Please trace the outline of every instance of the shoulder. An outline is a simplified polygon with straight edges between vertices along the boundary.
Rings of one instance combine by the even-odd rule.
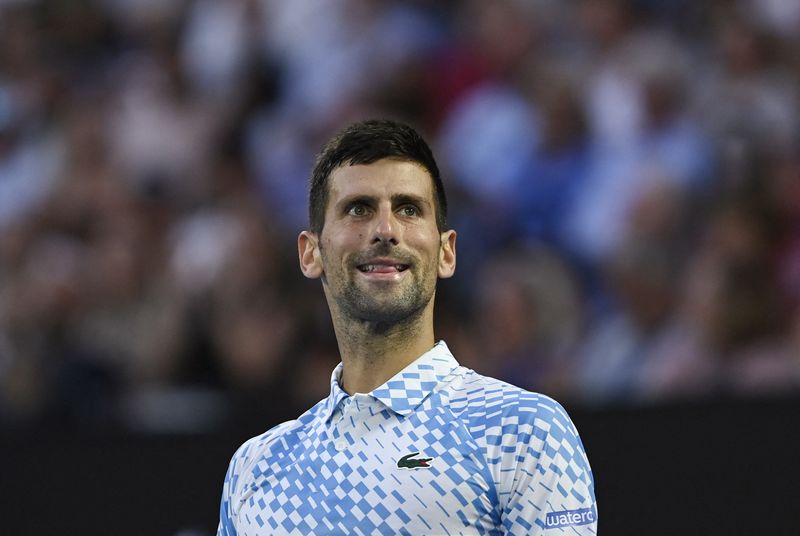
[[[455,421],[459,422],[473,441],[483,449],[488,460],[497,460],[513,452],[520,456],[524,452],[539,460],[541,454],[564,448],[575,454],[583,451],[577,429],[561,404],[547,395],[526,390],[497,379],[481,375],[466,368],[457,380],[451,383],[448,405]]]
[[[232,493],[240,480],[247,475],[252,474],[259,461],[265,457],[276,445],[280,445],[285,437],[298,427],[298,419],[282,423],[257,436],[251,438],[244,442],[235,452],[230,461],[225,482],[231,486]]]
[[[581,441],[574,424],[561,404],[547,395],[526,390],[499,380],[469,371],[463,375],[451,403],[460,410],[459,421],[466,426],[472,439],[482,448],[487,468],[492,475],[501,505],[505,508],[524,496],[541,508],[551,493],[557,492],[562,499],[574,491],[579,497],[594,497],[591,470]]]
[[[301,442],[305,436],[309,425],[320,414],[324,400],[296,419],[279,424],[258,435],[247,440],[236,450],[230,462],[227,479],[240,477],[255,472],[260,461],[268,460],[281,455]]]
[[[546,395],[521,388],[501,380],[479,374],[466,368],[459,381],[454,383],[450,396],[450,405],[454,412],[469,420],[481,419],[488,422],[505,421],[513,421],[519,424],[539,422],[543,424],[569,422],[570,420],[565,410],[557,401]]]
[[[296,432],[300,424],[300,420],[291,420],[277,425],[263,433],[249,439],[242,444],[233,455],[233,459],[240,463],[245,462],[256,454],[260,454],[274,446],[287,436]]]

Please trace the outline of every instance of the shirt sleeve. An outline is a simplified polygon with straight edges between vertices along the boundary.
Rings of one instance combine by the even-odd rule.
[[[220,504],[220,519],[217,531],[217,536],[235,536],[239,533],[237,527],[238,523],[237,518],[245,499],[248,495],[247,485],[248,477],[252,472],[254,464],[268,444],[294,425],[297,421],[288,421],[269,430],[260,436],[256,436],[244,442],[235,453],[230,462],[225,476]]]
[[[239,453],[238,450],[231,460],[224,481],[222,494],[220,502],[220,519],[217,531],[217,536],[236,536],[237,533],[234,522],[232,508],[234,492],[238,478],[237,469],[237,460]]]
[[[516,443],[513,447],[507,443],[504,448],[508,454],[514,455],[503,476],[504,491],[501,495],[501,514],[503,534],[516,535],[526,534],[545,536],[567,534],[583,536],[597,535],[597,510],[591,469],[581,441],[574,425],[562,407],[556,402],[541,395],[534,411],[528,411],[523,407],[516,418]]]
[[[257,451],[256,446],[259,440],[268,435],[266,434],[252,438],[242,444],[232,457],[225,476],[220,504],[220,520],[217,531],[217,536],[234,536],[238,535],[236,519],[243,499],[242,479],[247,473],[252,464],[254,450]]]

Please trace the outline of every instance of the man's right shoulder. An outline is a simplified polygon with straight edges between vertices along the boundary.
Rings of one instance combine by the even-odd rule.
[[[292,433],[300,422],[296,419],[295,420],[287,421],[277,425],[264,432],[245,441],[237,450],[233,457],[238,461],[245,462],[256,453],[260,454],[269,449],[271,445],[278,441],[287,434]]]
[[[232,457],[231,463],[242,467],[250,464],[261,457],[273,455],[275,450],[284,450],[289,449],[301,439],[310,423],[317,417],[320,410],[325,401],[323,400],[297,418],[277,425],[260,434],[249,439],[240,446]]]

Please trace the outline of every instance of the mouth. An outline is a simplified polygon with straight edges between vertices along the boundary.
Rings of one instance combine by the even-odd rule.
[[[356,265],[356,269],[369,279],[393,281],[403,277],[410,267],[409,263],[404,262],[397,258],[382,257],[363,259],[366,261]]]
[[[364,273],[383,273],[387,274],[403,272],[408,269],[409,265],[400,263],[396,264],[369,263],[365,264],[357,265],[358,270]]]

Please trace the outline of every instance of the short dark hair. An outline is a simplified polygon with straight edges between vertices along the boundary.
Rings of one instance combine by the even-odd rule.
[[[329,196],[329,177],[336,168],[345,165],[370,164],[385,158],[390,158],[417,163],[427,170],[432,179],[435,196],[437,226],[441,232],[446,228],[447,214],[447,204],[445,192],[438,168],[430,148],[421,136],[410,126],[390,120],[368,120],[352,124],[341,131],[326,144],[318,156],[310,180],[309,203],[309,223],[311,231],[320,234],[324,225],[325,212]]]

